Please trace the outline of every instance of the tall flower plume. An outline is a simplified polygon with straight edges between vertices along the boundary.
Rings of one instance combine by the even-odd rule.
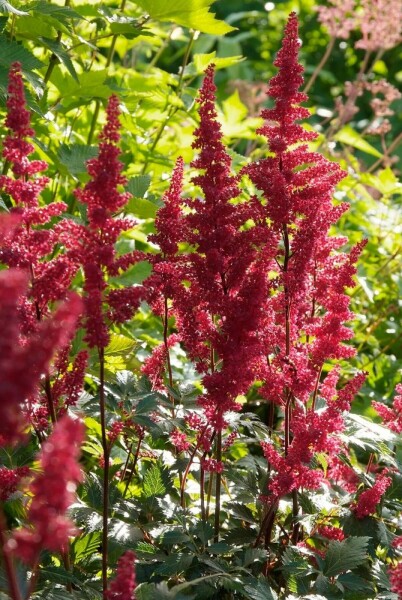
[[[46,161],[29,159],[34,150],[31,140],[35,133],[30,124],[30,113],[26,106],[24,88],[20,63],[14,63],[10,71],[8,89],[6,126],[9,130],[3,145],[3,158],[11,167],[12,175],[1,175],[0,180],[0,189],[9,195],[10,201],[13,205],[10,212],[12,218],[18,220],[18,226],[9,227],[0,240],[0,261],[9,267],[23,269],[29,274],[29,288],[20,305],[20,328],[23,335],[35,333],[41,321],[50,317],[53,302],[65,299],[72,279],[79,265],[63,252],[60,243],[65,220],[54,225],[53,221],[66,211],[67,206],[62,202],[52,202],[44,206],[40,200],[40,195],[48,182],[47,177],[37,175],[47,168]],[[49,414],[55,421],[59,401],[52,392],[52,384],[49,377],[45,393],[40,393],[31,404],[30,417],[36,429],[46,428]],[[67,370],[70,361],[66,360],[60,377],[69,377]],[[70,340],[66,338],[66,346],[63,350],[64,354],[69,351]]]
[[[79,225],[69,222],[70,231],[62,237],[69,249],[69,254],[82,265],[85,277],[84,288],[86,340],[90,347],[105,348],[109,341],[109,322],[122,322],[131,317],[139,303],[141,295],[141,287],[124,288],[109,290],[106,275],[115,275],[141,259],[141,253],[134,252],[118,258],[114,247],[120,233],[133,227],[134,222],[127,218],[116,218],[116,214],[122,210],[131,196],[128,192],[123,192],[118,189],[127,182],[121,172],[123,165],[118,159],[120,152],[117,144],[120,138],[119,103],[117,96],[111,96],[107,108],[107,121],[100,135],[99,156],[87,162],[88,172],[91,178],[83,189],[78,189],[75,193],[79,201],[87,205],[87,225]]]
[[[200,172],[191,181],[202,189],[202,198],[180,198],[182,165],[179,160],[172,181],[172,185],[165,198],[166,204],[158,213],[156,221],[157,234],[151,238],[159,244],[162,253],[154,261],[154,272],[150,281],[154,286],[164,281],[164,291],[172,300],[178,333],[189,355],[202,375],[205,394],[199,399],[209,423],[219,431],[225,426],[225,413],[230,410],[238,410],[239,406],[235,401],[236,397],[246,391],[254,378],[253,361],[257,360],[259,344],[257,337],[259,311],[251,308],[250,303],[257,305],[264,291],[264,283],[255,267],[256,253],[254,247],[258,239],[258,229],[247,231],[241,228],[253,214],[254,204],[236,201],[240,194],[237,178],[231,174],[231,160],[225,148],[215,106],[214,68],[212,64],[206,71],[199,97],[200,124],[196,130],[193,147],[200,152],[191,166]],[[195,251],[182,253],[178,251],[178,242],[186,243]],[[176,223],[172,232],[172,218]]]
[[[136,586],[135,569],[135,555],[133,551],[128,550],[119,558],[117,569],[117,574],[114,580],[110,584],[108,591],[106,593],[107,600],[135,600],[135,590]]]
[[[6,546],[6,551],[10,551],[29,565],[33,565],[38,558],[40,551],[45,549],[60,552],[65,551],[70,536],[75,534],[75,526],[65,513],[74,500],[75,496],[74,492],[76,484],[81,481],[82,475],[78,462],[80,447],[84,437],[84,426],[80,421],[64,416],[56,425],[52,433],[44,444],[39,456],[39,463],[41,472],[34,477],[29,487],[32,496],[27,515],[29,525],[15,532]]]
[[[73,295],[56,309],[50,317],[40,323],[35,332],[23,337],[20,332],[20,321],[21,317],[20,306],[27,294],[28,275],[19,269],[10,269],[0,273],[0,320],[2,334],[0,340],[0,371],[1,379],[0,404],[0,441],[2,445],[12,444],[20,440],[27,425],[24,418],[24,413],[28,412],[27,402],[36,394],[42,374],[48,370],[50,362],[56,351],[70,340],[74,332],[81,310],[81,301],[77,295]]]
[[[263,196],[258,224],[266,230],[270,245],[274,239],[276,262],[270,280],[275,283],[265,305],[266,314],[271,315],[266,350],[268,362],[263,363],[258,377],[263,383],[260,392],[267,401],[280,406],[285,418],[283,449],[275,449],[271,443],[264,444],[264,453],[277,472],[271,480],[270,488],[273,495],[279,497],[301,487],[315,489],[323,477],[322,471],[309,467],[315,452],[325,452],[334,455],[339,449],[337,438],[343,427],[342,411],[348,408],[344,402],[329,402],[323,414],[315,415],[315,405],[322,368],[327,360],[347,358],[353,355],[353,349],[343,343],[351,337],[351,332],[345,324],[351,317],[346,288],[354,285],[355,263],[362,245],[358,245],[349,255],[339,250],[347,240],[328,236],[328,230],[348,207],[344,204],[334,205],[332,199],[334,187],[345,175],[339,166],[318,153],[310,151],[306,142],[316,139],[316,134],[303,128],[297,121],[308,117],[309,110],[299,105],[308,99],[299,89],[303,82],[303,68],[298,61],[298,26],[296,14],[291,13],[286,28],[282,46],[274,63],[280,70],[270,82],[267,93],[275,102],[275,107],[261,111],[266,123],[257,132],[266,137],[272,156],[254,162],[242,169]]]

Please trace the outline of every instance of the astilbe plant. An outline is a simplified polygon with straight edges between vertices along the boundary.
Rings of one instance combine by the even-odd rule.
[[[79,265],[60,250],[60,234],[63,229],[63,220],[54,227],[48,227],[55,219],[65,213],[67,206],[64,202],[52,202],[44,206],[39,203],[40,194],[49,182],[48,178],[37,174],[47,169],[47,162],[40,160],[29,160],[34,148],[30,140],[35,134],[30,125],[30,113],[26,106],[21,67],[20,63],[14,63],[9,74],[6,127],[10,130],[3,143],[3,157],[13,175],[0,175],[0,190],[6,192],[12,205],[11,214],[18,218],[18,226],[8,229],[0,243],[0,261],[10,267],[22,269],[29,273],[29,293],[21,304],[21,334],[35,332],[41,322],[48,317],[54,302],[64,299]],[[66,405],[74,404],[78,398],[76,390],[82,387],[87,354],[84,350],[76,356],[72,371],[68,370],[69,362],[70,340],[66,338],[66,344],[62,349],[54,374],[56,382],[48,374],[44,390],[31,401],[29,408],[29,418],[38,432],[48,429],[48,418],[55,424],[58,412],[62,412]]]
[[[134,251],[122,256],[117,255],[115,245],[121,233],[134,227],[135,223],[131,218],[118,218],[118,214],[123,210],[131,195],[122,189],[127,180],[122,174],[123,165],[119,160],[120,151],[118,144],[120,138],[119,103],[117,96],[110,96],[106,110],[106,122],[100,134],[99,153],[97,157],[88,161],[87,166],[90,179],[83,188],[75,191],[75,195],[81,203],[85,205],[87,222],[83,224],[70,221],[67,229],[63,231],[62,240],[66,244],[68,256],[83,267],[84,277],[83,291],[85,340],[90,348],[96,350],[99,360],[99,395],[102,437],[103,461],[103,512],[102,571],[103,589],[105,593],[107,588],[109,464],[109,459],[111,443],[107,435],[105,395],[105,349],[110,339],[109,331],[112,324],[121,323],[131,318],[139,304],[143,292],[141,286],[123,287],[112,289],[108,282],[109,277],[118,275],[142,258],[142,253]]]
[[[346,175],[337,164],[308,148],[317,135],[296,122],[309,116],[309,111],[299,104],[308,99],[301,91],[303,67],[298,63],[298,23],[294,12],[289,19],[281,49],[274,63],[280,71],[269,83],[268,95],[276,104],[261,113],[265,123],[258,131],[268,142],[269,158],[261,158],[242,168],[240,175],[249,179],[257,192],[248,199],[240,192],[240,178],[230,174],[230,158],[224,146],[216,112],[212,65],[207,69],[199,98],[200,123],[193,146],[200,153],[191,166],[202,172],[191,180],[203,190],[203,199],[188,198],[182,193],[183,163],[179,158],[172,180],[156,219],[156,233],[149,238],[158,244],[161,252],[151,258],[154,272],[146,283],[150,303],[164,319],[164,343],[155,350],[142,369],[157,388],[164,389],[163,372],[168,369],[170,387],[172,383],[169,352],[172,343],[180,340],[201,376],[204,392],[197,401],[203,412],[185,414],[186,432],[174,428],[170,438],[177,452],[190,454],[189,460],[181,485],[182,506],[186,481],[192,461],[199,456],[201,515],[206,518],[204,499],[205,471],[215,473],[215,541],[219,534],[220,487],[225,467],[225,452],[230,445],[222,445],[222,433],[241,406],[236,400],[256,383],[258,396],[267,406],[267,423],[271,437],[261,443],[268,466],[268,482],[260,501],[265,505],[255,547],[263,540],[267,548],[284,528],[280,507],[291,498],[288,543],[310,544],[309,537],[300,527],[299,494],[325,489],[335,499],[339,484],[355,494],[363,478],[349,464],[349,450],[344,440],[345,418],[367,375],[359,372],[342,385],[340,361],[351,359],[356,351],[346,343],[353,335],[347,324],[353,317],[347,290],[355,285],[356,262],[366,241],[360,242],[349,251],[343,251],[347,238],[328,234],[349,206],[332,200],[336,184]],[[362,491],[348,507],[358,520],[374,514],[392,479],[383,471],[370,488]],[[336,537],[331,535],[334,520],[328,519],[320,524],[312,548],[323,538],[342,541],[346,535],[336,526]],[[177,333],[167,336],[168,316],[173,317]],[[315,551],[325,556],[326,545]]]

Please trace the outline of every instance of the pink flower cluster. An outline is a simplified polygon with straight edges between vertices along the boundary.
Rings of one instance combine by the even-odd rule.
[[[401,40],[402,6],[400,0],[362,0],[358,2],[354,0],[329,0],[329,6],[318,6],[319,20],[328,30],[331,37],[348,39],[352,30],[359,30],[362,37],[355,43],[355,47],[371,51],[386,50],[397,46]]]
[[[402,433],[402,384],[396,384],[396,391],[399,393],[395,397],[391,408],[382,403],[373,401],[372,405],[381,417],[390,430],[396,433]]]
[[[21,480],[29,474],[29,467],[19,467],[12,469],[5,467],[0,467],[0,500],[5,501],[16,491],[19,484]]]
[[[310,466],[316,453],[326,453],[330,463],[340,450],[339,435],[344,429],[343,411],[348,411],[354,395],[363,383],[364,374],[357,375],[342,389],[337,389],[339,369],[332,369],[320,387],[321,372],[326,361],[353,357],[354,350],[344,343],[353,335],[345,323],[352,318],[346,288],[354,286],[355,264],[364,242],[357,245],[348,253],[340,251],[347,239],[328,235],[329,229],[347,209],[347,204],[333,205],[332,198],[334,187],[345,175],[338,165],[309,150],[307,143],[317,136],[297,123],[310,112],[299,104],[308,98],[298,90],[303,82],[303,69],[298,62],[299,39],[297,19],[294,13],[289,18],[282,47],[274,63],[280,71],[269,83],[268,94],[275,102],[275,106],[262,112],[265,123],[257,132],[266,137],[271,156],[251,163],[242,169],[241,175],[250,178],[256,193],[247,198],[240,195],[239,178],[231,174],[231,160],[225,148],[215,106],[214,72],[212,65],[207,69],[199,97],[200,124],[195,133],[194,148],[200,152],[191,165],[198,172],[192,180],[202,191],[202,197],[193,199],[182,196],[183,160],[178,160],[169,189],[156,219],[156,233],[150,239],[159,245],[160,253],[153,258],[153,273],[146,283],[149,302],[166,321],[173,315],[180,340],[201,375],[204,392],[198,401],[204,413],[200,423],[187,425],[197,431],[197,446],[209,451],[214,432],[225,428],[227,412],[241,410],[236,396],[246,393],[254,381],[260,381],[259,393],[268,404],[285,416],[284,446],[264,444],[264,453],[273,468],[269,491],[278,498],[298,488],[315,489],[323,479],[323,469]],[[162,369],[166,367],[171,337],[167,337],[146,363],[144,370],[155,386],[163,386]],[[314,410],[318,395],[328,404],[319,414]]]
[[[71,295],[69,299],[59,306],[54,313],[45,320],[40,322],[33,333],[21,337],[21,303],[26,299],[28,274],[18,269],[10,269],[0,273],[0,323],[2,334],[0,338],[0,375],[1,379],[0,400],[0,441],[2,445],[13,444],[21,439],[27,424],[24,418],[24,412],[28,412],[27,401],[36,395],[41,375],[48,370],[50,362],[56,350],[68,343],[74,333],[82,307],[81,301],[77,295]]]
[[[120,138],[119,103],[117,96],[111,96],[106,110],[107,121],[100,135],[99,156],[87,162],[88,172],[91,178],[84,188],[75,191],[78,200],[87,206],[87,225],[81,225],[70,221],[67,230],[62,235],[70,256],[83,267],[85,277],[84,288],[86,340],[90,348],[96,347],[100,349],[106,347],[109,341],[109,326],[111,322],[122,322],[132,316],[141,299],[142,290],[141,286],[108,290],[107,276],[114,276],[138,261],[142,257],[141,253],[135,252],[120,257],[116,256],[115,244],[121,232],[126,231],[134,226],[134,222],[127,218],[116,218],[115,214],[123,209],[131,195],[127,192],[121,192],[119,188],[127,182],[121,173],[123,165],[118,159],[120,151],[117,145]]]
[[[128,550],[119,558],[117,569],[117,576],[110,584],[109,588],[106,593],[107,600],[135,600],[135,590],[136,586],[135,569],[135,555],[133,551]]]
[[[28,526],[14,532],[6,547],[11,552],[28,564],[33,565],[37,559],[41,550],[46,549],[53,551],[63,551],[66,547],[69,537],[75,533],[75,527],[65,513],[74,500],[75,485],[82,480],[82,474],[78,462],[80,451],[80,446],[84,436],[84,426],[80,421],[64,416],[56,425],[51,435],[43,445],[39,458],[41,472],[34,477],[29,487],[32,497],[28,510]]]
[[[383,474],[378,475],[372,488],[368,489],[361,493],[353,509],[357,518],[362,519],[370,515],[375,513],[377,506],[380,502],[382,497],[392,482],[392,479],[388,476],[382,473]]]

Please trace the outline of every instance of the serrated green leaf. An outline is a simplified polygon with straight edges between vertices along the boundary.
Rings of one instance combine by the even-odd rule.
[[[161,496],[166,493],[166,488],[161,475],[161,469],[159,465],[153,465],[146,473],[144,477],[143,486],[143,492],[145,497],[148,498],[157,496]]]
[[[101,543],[101,532],[92,532],[74,540],[72,545],[72,549],[74,556],[75,561],[80,561],[87,557],[95,552],[99,551],[99,547]]]
[[[70,57],[66,51],[63,47],[61,43],[45,37],[42,37],[38,39],[45,47],[49,49],[66,68],[75,81],[79,83],[78,75],[77,74],[73,63]]]
[[[345,571],[352,570],[364,562],[367,557],[367,547],[370,537],[350,537],[342,541],[330,541],[327,552],[324,560],[323,573],[326,577],[333,577]]]
[[[34,69],[42,68],[43,63],[36,58],[31,52],[21,45],[14,41],[11,41],[1,34],[0,37],[0,66],[2,66],[8,70],[14,62],[20,62],[24,71],[28,72]]]
[[[163,21],[170,21],[189,28],[205,33],[216,35],[223,35],[236,29],[222,21],[216,19],[214,14],[209,11],[214,0],[176,0],[172,3],[165,0],[136,0],[136,4],[142,7],[153,19]]]
[[[86,162],[92,158],[96,157],[98,153],[98,149],[93,146],[74,144],[70,145],[63,143],[59,146],[58,153],[58,157],[60,161],[68,170],[73,175],[77,175],[86,172]]]
[[[208,54],[195,54],[191,63],[185,68],[184,73],[185,76],[194,76],[202,74],[209,65],[213,63],[215,66],[215,70],[224,69],[234,65],[245,59],[241,56],[219,57],[216,56],[216,51]]]
[[[81,20],[83,19],[82,15],[74,10],[68,6],[60,6],[53,3],[46,2],[45,0],[40,0],[42,1],[33,2],[27,5],[27,10],[38,13],[44,15],[49,15],[55,18],[62,19],[64,20],[69,18]]]
[[[193,555],[187,554],[177,553],[179,554],[173,554],[167,557],[163,564],[159,566],[155,569],[155,573],[159,575],[170,577],[181,573],[187,570],[190,566],[193,560]]]
[[[108,346],[104,349],[105,357],[117,355],[126,355],[133,351],[136,344],[137,343],[130,338],[123,335],[116,334],[112,334]]]
[[[147,174],[145,175],[141,175],[130,178],[126,186],[127,191],[128,191],[136,198],[143,198],[149,187],[151,182],[151,177]]]
[[[276,600],[277,596],[264,579],[259,579],[254,581],[256,582],[254,583],[244,585],[244,590],[247,594],[247,598],[250,600]]]

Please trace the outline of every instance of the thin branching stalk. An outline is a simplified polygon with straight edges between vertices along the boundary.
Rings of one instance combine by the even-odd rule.
[[[221,494],[221,474],[218,470],[216,473],[215,492],[215,507],[214,530],[214,541],[215,543],[219,541],[220,523]],[[222,459],[222,431],[218,431],[216,435],[216,459],[219,466]]]
[[[310,78],[305,87],[303,92],[307,94],[310,89],[313,85],[316,79],[326,63],[333,49],[335,42],[335,37],[331,37],[328,46],[327,44],[326,50],[321,59]]]
[[[108,550],[108,523],[109,501],[109,448],[107,439],[106,422],[105,390],[104,369],[104,348],[98,348],[100,366],[99,371],[100,375],[99,392],[100,412],[101,426],[102,444],[104,459],[103,482],[103,498],[102,521],[102,581],[103,593],[106,598],[107,584]]]
[[[22,596],[21,596],[17,582],[15,570],[13,561],[9,553],[5,550],[6,540],[6,522],[2,507],[0,504],[0,549],[3,557],[7,580],[8,582],[10,596],[11,600],[22,600]]]

